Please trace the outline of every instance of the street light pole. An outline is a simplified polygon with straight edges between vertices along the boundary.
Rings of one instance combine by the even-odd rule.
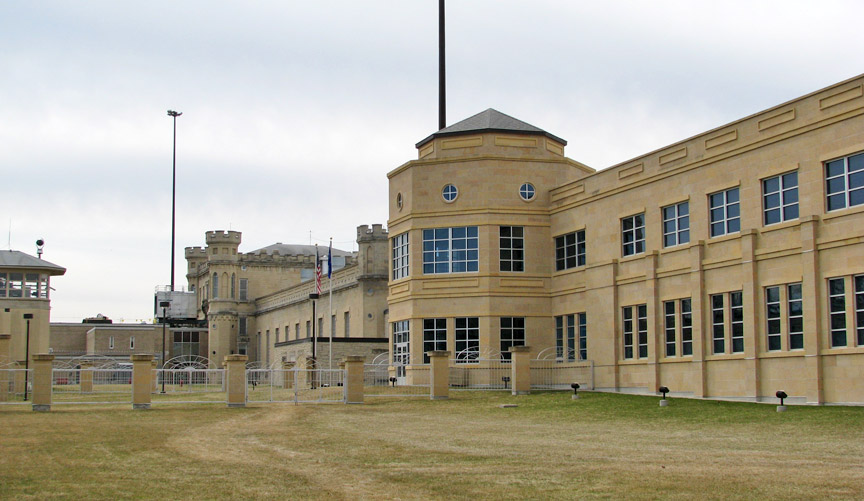
[[[25,374],[24,397],[24,401],[27,401],[28,397],[29,373],[29,349],[30,327],[30,321],[33,317],[33,313],[26,313],[22,315],[26,322],[26,334],[25,361]]]
[[[175,248],[176,194],[176,118],[182,114],[182,112],[168,110],[166,115],[173,117],[173,138],[172,171],[172,218],[171,251],[171,267],[170,290],[174,291],[175,266],[174,257]]]
[[[163,323],[162,336],[162,355],[161,357],[162,367],[163,371],[165,368],[166,346],[166,335],[167,313],[167,309],[170,305],[170,301],[162,301],[158,304],[163,310],[162,325]],[[165,376],[164,372],[161,374],[162,378],[162,386],[161,393],[164,394],[165,392]]]

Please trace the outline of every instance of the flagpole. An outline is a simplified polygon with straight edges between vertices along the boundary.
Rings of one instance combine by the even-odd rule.
[[[328,252],[328,272],[329,304],[330,326],[329,349],[329,368],[333,369],[332,358],[332,347],[333,331],[335,324],[332,315],[332,269],[333,271],[332,262],[332,236],[330,239],[330,244]]]

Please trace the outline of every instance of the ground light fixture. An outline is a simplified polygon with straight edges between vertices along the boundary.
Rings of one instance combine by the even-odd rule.
[[[658,388],[658,392],[662,393],[663,397],[659,405],[662,407],[668,406],[668,401],[666,398],[666,394],[669,393],[669,388],[665,386],[661,386]]]
[[[578,392],[579,387],[580,389],[580,385],[576,382],[575,382],[571,384],[571,388],[575,391],[571,397],[572,401],[573,400],[579,399]]]
[[[163,310],[162,323],[163,327],[162,332],[162,369],[164,370],[166,347],[166,332],[167,314],[167,310],[170,306],[170,301],[160,301],[159,305]],[[163,372],[162,377],[162,386],[161,393],[164,394],[165,392],[165,375]]]
[[[30,322],[33,318],[33,313],[25,313],[22,317],[26,320],[25,363],[25,373],[24,396],[24,401],[28,401],[29,369],[29,357],[30,335]]]
[[[509,388],[510,377],[509,376],[505,376],[501,378],[505,386],[505,389]]]
[[[395,387],[397,379],[396,377],[391,377],[393,376],[389,377],[389,382],[390,382],[392,387]]]
[[[785,391],[780,390],[775,393],[775,395],[779,400],[780,398],[780,405],[777,406],[777,412],[785,412],[786,408],[784,404],[784,400],[789,397]]]

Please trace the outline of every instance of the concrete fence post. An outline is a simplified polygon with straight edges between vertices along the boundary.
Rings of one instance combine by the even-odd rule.
[[[94,370],[93,363],[88,361],[83,361],[80,363],[79,382],[81,393],[93,393]]]
[[[431,351],[426,354],[428,354],[430,361],[430,399],[435,400],[449,399],[449,367],[450,351]]]
[[[153,375],[152,366],[153,356],[149,354],[134,354],[129,357],[133,365],[132,382],[132,405],[133,409],[149,409],[151,405],[152,383]]]
[[[344,363],[345,376],[344,383],[346,404],[360,404],[364,403],[364,370],[365,356],[346,356]]]
[[[52,400],[53,366],[54,355],[50,354],[35,354],[31,356],[33,374],[32,379],[32,411],[50,411]]]
[[[10,398],[9,394],[12,389],[13,379],[8,372],[0,371],[0,402],[6,401]],[[9,347],[11,335],[7,334],[0,334],[0,368],[6,368],[5,365],[10,361],[9,352]]]
[[[227,355],[224,360],[226,369],[227,387],[227,407],[246,407],[246,363],[249,358],[245,355]]]
[[[531,384],[530,359],[530,346],[512,346],[509,350],[511,354],[511,371],[512,395],[525,395],[530,394]]]
[[[159,378],[158,365],[158,361],[154,358],[151,362],[152,384],[152,391],[155,392],[159,390]]]
[[[0,334],[0,365],[5,365],[11,361],[10,351],[11,335],[9,334]]]

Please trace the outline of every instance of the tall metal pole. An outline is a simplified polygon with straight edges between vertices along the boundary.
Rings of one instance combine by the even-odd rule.
[[[439,130],[446,128],[446,97],[445,74],[445,0],[439,0],[439,125]]]
[[[174,257],[175,249],[176,197],[176,118],[183,114],[172,110],[168,110],[167,115],[173,117],[173,142],[172,165],[172,218],[171,241],[171,267],[170,288],[171,292],[175,290],[175,261]]]

